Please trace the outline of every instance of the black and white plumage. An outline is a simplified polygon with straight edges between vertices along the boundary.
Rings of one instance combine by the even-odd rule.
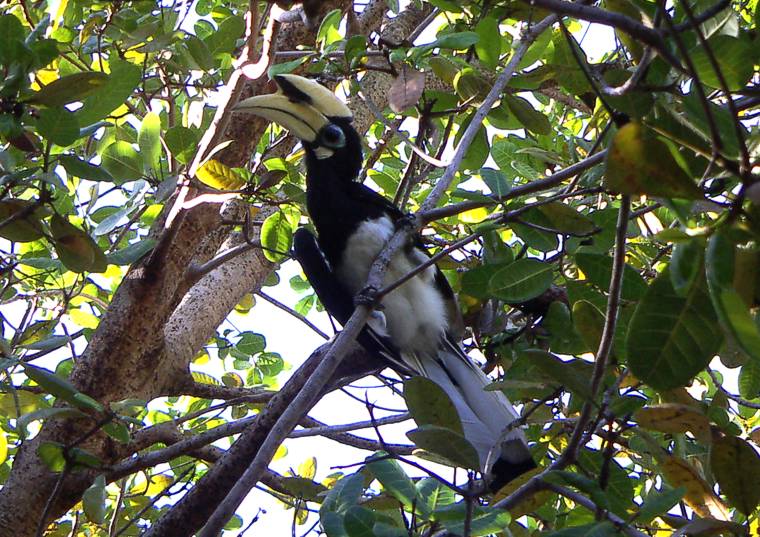
[[[295,75],[281,75],[274,78],[281,90],[275,94],[252,97],[241,102],[236,109],[257,114],[281,124],[302,140],[305,149],[307,174],[307,208],[318,234],[318,249],[310,232],[300,229],[295,238],[295,250],[306,274],[326,308],[340,322],[345,323],[353,309],[353,298],[365,287],[371,265],[392,235],[403,215],[392,203],[356,180],[362,164],[361,138],[351,125],[351,110],[328,90],[315,82]],[[478,451],[482,469],[494,490],[535,466],[522,430],[512,424],[519,416],[502,392],[483,390],[490,380],[463,351],[459,343],[463,328],[455,296],[445,277],[433,264],[382,298],[382,310],[371,319],[359,340],[368,350],[379,354],[403,375],[418,374],[433,380],[446,391],[458,411],[466,437]],[[385,272],[385,284],[393,283],[429,258],[418,236],[392,258]]]

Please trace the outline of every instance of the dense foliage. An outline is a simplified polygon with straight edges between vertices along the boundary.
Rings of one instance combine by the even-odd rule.
[[[307,223],[301,153],[283,130],[230,112],[240,93],[272,91],[266,76],[286,72],[308,74],[346,94],[366,139],[365,181],[425,222],[424,239],[457,292],[469,332],[466,344],[512,400],[523,404],[523,424],[541,468],[489,498],[476,481],[477,462],[449,402],[430,382],[383,377],[405,397],[416,426],[409,434],[423,472],[429,461],[470,470],[424,476],[405,463],[413,449],[326,430],[329,438],[375,452],[366,463],[315,481],[315,461],[307,460],[289,477],[264,470],[256,479],[293,511],[296,524],[337,537],[440,535],[566,535],[756,533],[760,530],[760,319],[760,188],[758,184],[760,17],[756,1],[618,0],[576,3],[562,0],[506,1],[323,2],[319,9],[240,2],[15,0],[0,5],[0,300],[0,535],[138,535],[189,535],[199,530],[270,434],[274,423],[314,368],[295,371],[299,359],[269,350],[255,304],[263,286],[288,285],[300,293],[292,321],[324,314],[308,282],[298,276],[280,283],[278,273],[288,262],[293,230]],[[343,364],[333,385],[352,382],[351,365]],[[246,323],[221,323],[233,307]],[[226,525],[234,533],[250,513]],[[303,427],[323,425],[300,416]]]

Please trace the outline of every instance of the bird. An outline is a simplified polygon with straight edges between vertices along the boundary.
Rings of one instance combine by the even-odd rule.
[[[356,297],[365,292],[367,279],[373,262],[407,216],[390,201],[358,180],[363,161],[362,139],[352,125],[352,111],[333,92],[313,80],[294,74],[274,75],[277,92],[245,98],[236,105],[235,110],[255,114],[280,125],[300,140],[304,149],[306,173],[306,207],[318,237],[302,227],[294,234],[294,251],[315,291],[328,312],[344,325],[351,315]],[[430,379],[445,391],[459,414],[465,437],[478,451],[480,469],[491,491],[496,491],[510,481],[536,467],[523,430],[516,426],[519,415],[505,395],[499,390],[484,390],[491,380],[464,351],[460,341],[465,329],[455,295],[445,276],[436,264],[432,264],[380,299],[378,307],[359,338],[359,342],[369,351],[377,354],[402,376],[419,375]],[[384,275],[384,285],[394,282],[430,259],[418,233],[391,258]]]

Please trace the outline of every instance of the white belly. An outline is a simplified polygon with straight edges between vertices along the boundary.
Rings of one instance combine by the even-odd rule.
[[[443,298],[434,285],[435,266],[430,266],[383,298],[381,302],[386,322],[386,331],[401,351],[430,356],[434,356],[449,323]],[[365,287],[371,265],[395,230],[394,225],[388,217],[363,222],[349,240],[337,271],[338,275],[353,294],[357,293]],[[399,251],[390,262],[384,276],[384,286],[395,282],[427,259],[422,253],[412,261],[405,252]]]

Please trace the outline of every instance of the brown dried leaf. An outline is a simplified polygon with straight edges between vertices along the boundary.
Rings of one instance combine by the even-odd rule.
[[[415,70],[405,64],[401,68],[398,76],[394,81],[389,91],[388,103],[392,111],[398,113],[418,102],[424,90],[425,82],[425,76],[423,72]]]
[[[289,174],[284,170],[269,170],[259,175],[259,180],[257,186],[259,190],[263,190],[274,186],[284,179]]]

